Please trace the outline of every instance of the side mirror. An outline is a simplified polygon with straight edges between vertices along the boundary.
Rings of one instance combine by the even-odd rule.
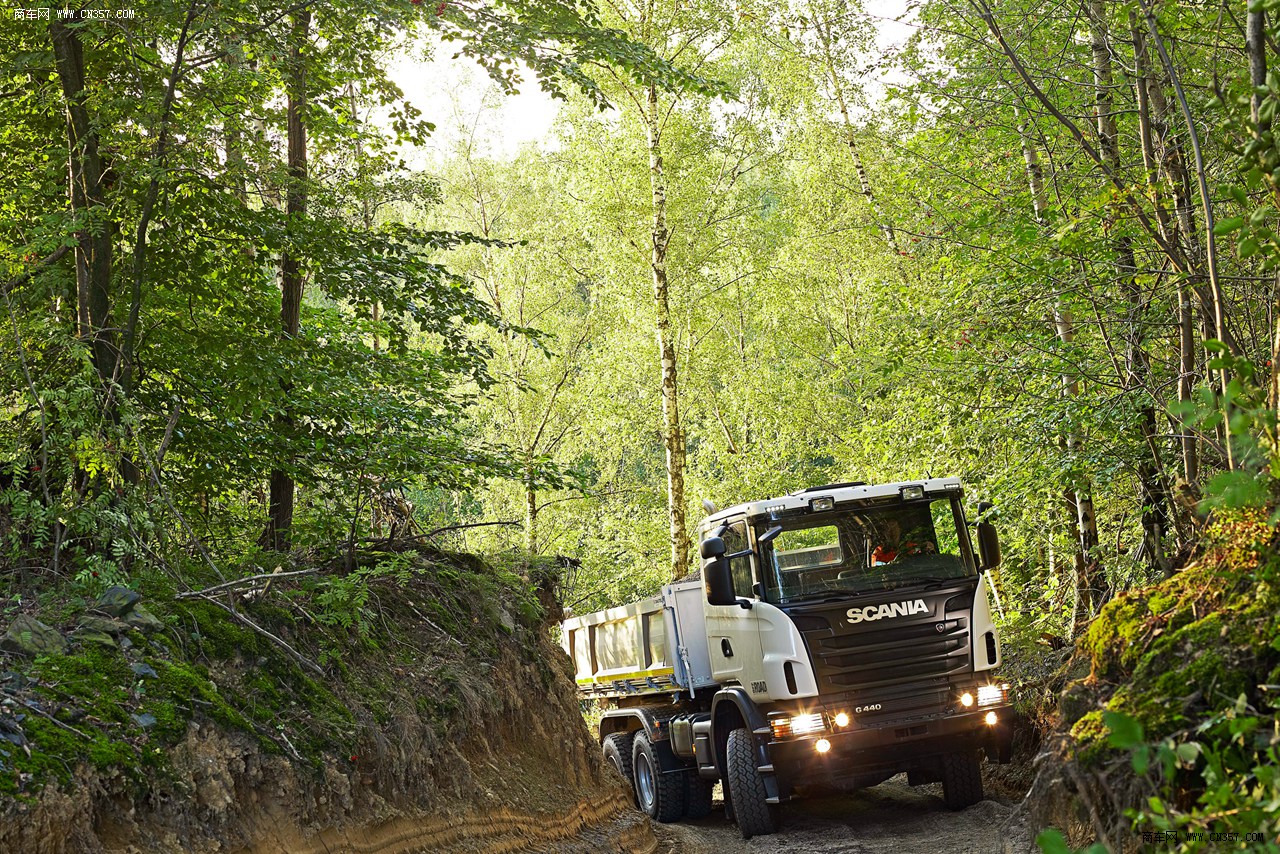
[[[720,606],[737,604],[737,599],[734,592],[729,560],[725,557],[726,547],[722,537],[709,537],[700,544],[704,590],[708,604]]]
[[[978,522],[977,529],[978,550],[981,564],[980,569],[985,571],[996,568],[1001,563],[1001,553],[998,535],[994,525],[984,520]],[[995,506],[987,502],[980,502],[977,509],[980,516],[987,514]]]
[[[758,536],[757,542],[762,545],[767,543],[774,539],[782,532],[782,528],[779,526],[774,526]]]

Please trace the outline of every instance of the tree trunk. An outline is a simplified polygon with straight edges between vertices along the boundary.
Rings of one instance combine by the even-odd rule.
[[[661,117],[658,107],[656,86],[647,87],[647,109],[645,116],[650,166],[649,174],[652,193],[651,267],[656,315],[656,340],[661,368],[661,388],[671,550],[671,574],[673,579],[683,576],[688,566],[690,543],[686,520],[684,476],[685,466],[685,445],[680,416],[676,352],[670,318],[667,255],[670,234],[666,220],[666,183],[661,145]]]
[[[1140,138],[1145,175],[1156,217],[1167,244],[1181,256],[1181,264],[1176,258],[1173,262],[1183,270],[1177,281],[1179,378],[1177,386],[1178,400],[1186,406],[1191,403],[1195,369],[1196,349],[1194,322],[1191,303],[1191,288],[1193,261],[1186,249],[1177,220],[1171,217],[1162,194],[1161,165],[1155,149],[1151,90],[1155,82],[1151,74],[1145,34],[1135,13],[1131,13],[1130,26],[1134,48],[1136,76],[1135,89]],[[1180,444],[1184,481],[1182,490],[1190,490],[1198,474],[1198,449],[1195,433],[1179,426]],[[1173,519],[1178,532],[1179,547],[1185,544],[1193,529],[1194,520],[1177,511],[1178,504],[1173,502]]]
[[[1152,565],[1164,569],[1163,538],[1169,523],[1167,494],[1158,447],[1154,409],[1147,385],[1149,366],[1144,344],[1145,305],[1136,278],[1137,266],[1130,237],[1119,233],[1119,210],[1114,210],[1111,225],[1119,235],[1113,241],[1118,277],[1129,304],[1125,336],[1125,389],[1131,399],[1136,398],[1139,430],[1144,445],[1137,467],[1145,555]],[[1089,18],[1096,98],[1096,123],[1101,157],[1111,171],[1118,176],[1122,170],[1118,134],[1112,97],[1113,76],[1105,0],[1089,0],[1086,11]],[[1092,604],[1096,612],[1109,593],[1105,584],[1094,589],[1095,597]]]
[[[1266,25],[1265,12],[1260,8],[1256,11],[1249,11],[1247,15],[1246,32],[1246,51],[1249,58],[1250,78],[1253,89],[1251,96],[1251,115],[1255,136],[1259,138],[1271,131],[1271,123],[1263,118],[1261,111],[1263,97],[1258,90],[1266,87],[1267,72],[1266,49]],[[1270,378],[1268,390],[1268,401],[1271,409],[1280,416],[1280,311],[1276,311],[1274,323]],[[1280,202],[1280,186],[1275,189],[1276,200]],[[1280,427],[1276,427],[1273,442],[1280,434]]]
[[[292,37],[291,65],[287,90],[287,160],[289,183],[286,195],[286,216],[291,230],[306,213],[307,147],[305,120],[306,100],[306,60],[302,53],[309,42],[310,11],[304,8],[295,17]],[[270,491],[266,539],[269,547],[277,551],[287,551],[291,546],[291,528],[294,510],[295,484],[290,474],[281,467],[270,473]],[[300,261],[290,247],[285,249],[282,260],[281,332],[285,341],[297,338],[300,326],[300,312],[303,289],[303,276]],[[277,429],[287,437],[293,432],[294,418],[285,414],[278,420]]]
[[[532,474],[526,474],[525,495],[525,549],[531,555],[538,555],[539,543],[537,524],[539,509],[537,503],[537,494],[532,484]]]
[[[811,2],[810,10],[822,48],[824,68],[841,114],[846,143],[858,177],[861,193],[867,200],[872,216],[886,243],[895,255],[902,255],[892,222],[882,213],[870,183],[868,175],[861,157],[854,126],[851,119],[844,88],[844,84],[837,72],[832,49],[832,38],[829,21],[825,17],[825,13]]]
[[[55,64],[66,103],[69,153],[69,201],[79,225],[76,233],[75,264],[77,291],[77,333],[90,347],[95,368],[104,385],[108,413],[114,422],[118,408],[112,386],[118,380],[119,356],[111,321],[112,227],[105,221],[106,205],[105,169],[99,151],[98,133],[91,121],[86,104],[86,73],[79,29],[72,29],[55,20],[50,25]]]
[[[1090,490],[1087,486],[1064,491],[1064,499],[1074,521],[1078,548],[1075,559],[1077,585],[1090,590],[1096,585],[1096,550],[1099,540],[1096,524],[1096,516]],[[1028,121],[1024,121],[1018,127],[1036,221],[1043,227],[1047,224],[1047,199],[1044,185],[1043,170],[1038,153],[1029,133]],[[1054,302],[1054,325],[1056,334],[1064,347],[1072,346],[1075,338],[1074,323],[1071,313],[1057,297]],[[1061,377],[1062,391],[1068,400],[1076,400],[1080,395],[1079,383],[1075,378],[1064,372]],[[1071,428],[1066,431],[1065,442],[1069,456],[1075,459],[1081,451],[1082,442],[1078,430]]]

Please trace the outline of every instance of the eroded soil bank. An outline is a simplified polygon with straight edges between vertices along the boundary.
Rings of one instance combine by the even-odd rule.
[[[107,637],[82,638],[75,628],[94,603],[67,603],[31,614],[68,638],[66,648],[37,655],[4,653],[0,720],[9,739],[1,769],[0,851],[28,854],[186,854],[485,852],[649,852],[657,845],[647,819],[630,809],[622,784],[606,768],[581,716],[567,657],[548,640],[547,624],[559,616],[550,582],[528,567],[506,572],[462,556],[420,555],[402,563],[405,573],[371,582],[376,620],[345,626],[313,619],[322,605],[302,585],[253,600],[223,598],[324,670],[313,673],[278,645],[230,619],[218,608],[145,589],[142,597],[163,626],[148,633],[102,624]]]

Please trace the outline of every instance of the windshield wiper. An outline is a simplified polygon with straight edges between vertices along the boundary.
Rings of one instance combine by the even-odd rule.
[[[850,591],[842,595],[834,591],[825,591],[820,593],[801,594],[789,597],[783,597],[782,602],[786,604],[830,602],[835,602],[847,600],[854,591]]]
[[[898,588],[907,587],[925,586],[927,589],[937,587],[951,582],[963,580],[965,576],[956,577],[919,577],[908,579],[903,579],[904,583],[897,585]]]

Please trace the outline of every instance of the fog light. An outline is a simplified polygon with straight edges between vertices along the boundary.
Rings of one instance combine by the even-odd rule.
[[[922,498],[924,493],[924,489],[922,485],[915,485],[901,488],[900,493],[902,500],[908,501]]]
[[[974,702],[974,698],[972,694],[968,692],[966,692],[960,696],[960,701],[963,706],[967,708],[973,706]]]
[[[820,738],[815,743],[815,748],[818,753],[823,754],[827,753],[831,748],[831,743],[826,738]]]
[[[835,715],[834,720],[835,725],[842,728],[848,726],[850,722],[850,716],[845,712],[840,712]]]
[[[996,713],[993,711],[987,713],[985,717],[986,724],[993,726],[997,724],[998,719]]]
[[[810,510],[814,512],[823,512],[832,510],[834,506],[834,501],[833,497],[821,497],[810,500]]]

